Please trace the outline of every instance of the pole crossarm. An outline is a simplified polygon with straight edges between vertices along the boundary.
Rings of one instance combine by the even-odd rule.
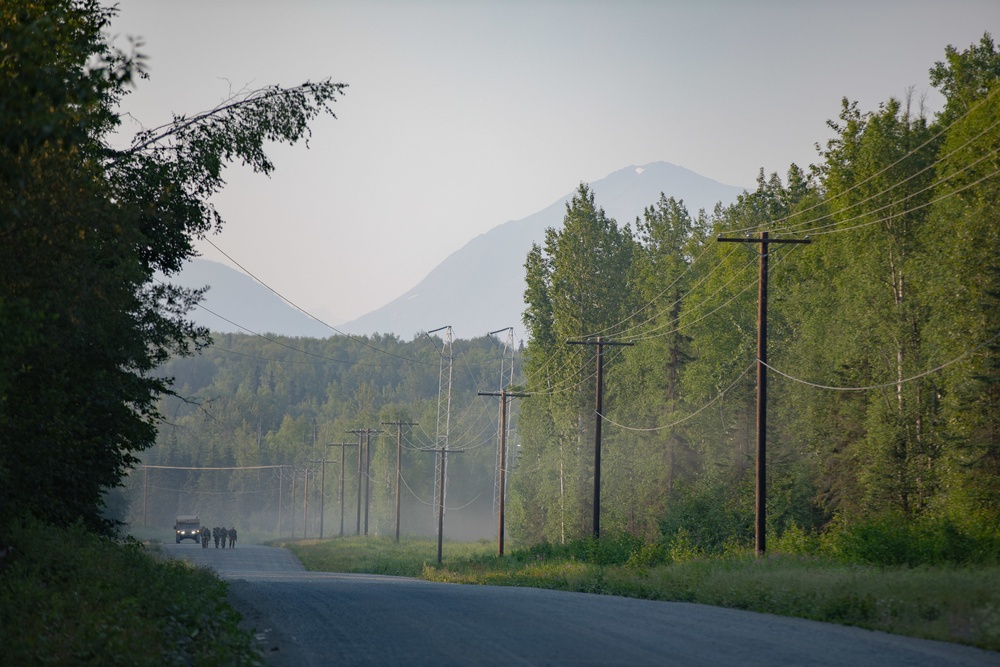
[[[157,465],[147,465],[143,464],[140,468],[149,469],[161,469],[184,470],[241,470],[264,469],[289,468],[294,467],[290,464],[278,465],[238,466],[220,467],[177,466]]]
[[[769,232],[761,231],[758,238],[746,237],[740,238],[718,237],[717,242],[755,243],[760,245],[759,258],[757,369],[756,479],[755,500],[755,546],[757,555],[764,555],[766,548],[766,407],[767,385],[767,313],[769,244],[807,244],[812,242],[809,238],[792,239],[769,238]]]
[[[771,243],[786,244],[808,244],[813,242],[810,238],[795,239],[765,238],[741,237],[743,238],[731,237],[718,237],[716,241],[721,242],[761,243],[766,245]]]

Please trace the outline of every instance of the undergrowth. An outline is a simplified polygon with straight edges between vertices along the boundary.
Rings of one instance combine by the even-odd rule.
[[[60,529],[30,520],[4,529],[3,541],[14,548],[0,570],[0,644],[5,665],[260,665],[250,634],[238,628],[239,616],[226,602],[226,584],[207,570],[194,568],[181,561],[156,558],[134,539],[118,542],[90,533],[81,526]]]

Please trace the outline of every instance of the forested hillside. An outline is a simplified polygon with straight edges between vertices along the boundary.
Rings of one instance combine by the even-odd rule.
[[[758,271],[760,243],[719,243],[718,238],[810,239],[810,244],[768,245],[768,533],[778,538],[869,521],[932,521],[957,527],[988,524],[1000,518],[1000,163],[1000,55],[987,35],[964,52],[950,48],[931,70],[931,83],[947,97],[943,111],[930,118],[914,99],[891,99],[870,112],[845,99],[815,166],[759,177],[756,189],[729,206],[696,215],[665,193],[636,221],[610,220],[587,185],[581,184],[563,219],[527,256],[524,368],[511,377],[499,339],[455,341],[448,448],[466,450],[448,458],[446,537],[487,536],[494,532],[498,402],[475,394],[510,386],[531,396],[510,401],[515,420],[509,470],[508,533],[518,543],[559,542],[592,534],[596,347],[567,341],[631,343],[605,347],[601,515],[603,530],[685,542],[710,553],[754,544]],[[357,531],[358,488],[370,490],[371,532],[390,534],[394,516],[396,421],[420,423],[403,429],[403,533],[434,534],[435,455],[417,450],[443,444],[443,338],[275,339],[220,335],[201,357],[171,361],[162,371],[178,381],[160,410],[168,419],[145,464],[227,468],[216,471],[150,469],[132,476],[130,520],[151,523],[167,525],[176,512],[196,511],[271,534],[319,534],[319,488],[325,464],[325,534],[339,530],[340,449],[328,443],[358,443],[354,429],[376,428],[367,475],[358,475],[357,448],[346,449],[346,533]]]
[[[320,505],[325,505],[324,535],[338,534],[340,526],[341,459],[345,459],[345,533],[354,535],[358,524],[358,482],[361,478],[361,531],[367,506],[369,534],[394,534],[397,446],[401,443],[401,534],[435,534],[438,454],[420,449],[446,447],[463,452],[447,456],[445,533],[454,538],[495,536],[493,513],[499,414],[499,399],[476,395],[501,388],[501,372],[510,384],[514,348],[503,336],[454,341],[449,349],[446,331],[405,342],[393,336],[316,339],[219,334],[199,357],[173,359],[161,371],[174,379],[175,396],[165,398],[159,408],[166,418],[156,445],[142,457],[148,467],[133,474],[129,485],[130,523],[169,531],[176,514],[196,513],[213,525],[224,523],[269,536],[319,536]],[[359,476],[359,430],[370,429]],[[325,500],[319,496],[325,470]]]

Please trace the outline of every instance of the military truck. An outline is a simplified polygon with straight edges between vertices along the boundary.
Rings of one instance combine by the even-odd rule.
[[[174,528],[175,530],[176,543],[180,543],[183,539],[190,539],[198,543],[200,542],[200,521],[198,515],[178,515],[176,519]]]

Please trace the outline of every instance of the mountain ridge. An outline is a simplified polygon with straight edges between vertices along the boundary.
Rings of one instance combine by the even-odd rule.
[[[403,337],[441,326],[451,326],[459,337],[475,337],[510,325],[520,331],[523,309],[523,265],[532,243],[542,243],[547,227],[561,228],[566,204],[575,193],[568,193],[547,207],[524,218],[507,221],[473,238],[434,268],[416,285],[385,305],[351,321],[338,325],[338,329],[351,334],[394,333]],[[628,224],[659,200],[660,193],[682,200],[694,216],[701,208],[710,212],[718,201],[728,205],[745,189],[723,184],[671,163],[655,162],[644,165],[629,165],[589,184],[597,204],[620,225]],[[465,275],[464,281],[454,278]],[[452,308],[453,303],[465,305]],[[484,300],[488,305],[476,305]]]
[[[505,222],[475,236],[433,268],[422,280],[393,300],[353,320],[329,326],[292,307],[265,286],[241,272],[220,263],[199,258],[191,261],[172,282],[188,287],[211,286],[200,307],[189,315],[198,324],[220,333],[245,332],[321,338],[342,333],[355,335],[394,334],[404,339],[443,326],[451,326],[456,337],[472,338],[509,326],[522,333],[524,263],[532,243],[543,243],[547,227],[560,228],[573,190],[541,210],[522,218]],[[629,165],[589,184],[598,205],[620,225],[631,224],[647,208],[656,204],[661,193],[683,201],[693,216],[701,209],[711,211],[717,203],[730,204],[745,189],[716,182],[682,167],[664,161],[640,165]]]

